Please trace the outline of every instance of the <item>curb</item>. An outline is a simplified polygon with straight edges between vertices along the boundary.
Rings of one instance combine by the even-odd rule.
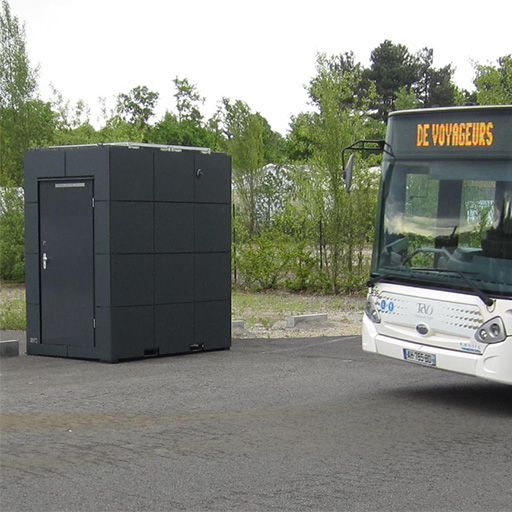
[[[318,314],[314,314],[302,315],[292,316],[288,317],[286,328],[291,328],[296,327],[297,324],[302,323],[325,322],[327,322],[328,318],[326,313],[322,313]]]
[[[0,358],[7,357],[15,357],[19,356],[19,341],[15,340],[6,340],[4,341],[0,341]]]
[[[245,321],[243,320],[233,320],[231,324],[233,330],[243,330],[245,327]]]

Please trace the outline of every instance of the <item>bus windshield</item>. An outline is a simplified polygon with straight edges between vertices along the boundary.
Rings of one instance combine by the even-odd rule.
[[[372,266],[373,275],[389,274],[391,280],[422,286],[471,292],[469,280],[479,289],[493,296],[512,296],[512,161],[394,161],[388,160],[383,167],[383,202],[380,237]]]

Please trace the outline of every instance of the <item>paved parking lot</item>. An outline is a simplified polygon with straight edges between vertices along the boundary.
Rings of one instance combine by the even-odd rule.
[[[1,361],[1,511],[270,510],[508,510],[512,501],[510,470],[512,459],[512,388],[363,354],[359,337],[332,338],[235,340],[232,350],[135,361],[112,365],[93,362],[22,355]]]

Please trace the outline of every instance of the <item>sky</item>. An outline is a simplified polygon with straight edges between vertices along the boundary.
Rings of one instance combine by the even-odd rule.
[[[512,7],[510,0],[492,0],[485,2],[465,2],[458,0],[369,0],[363,1],[329,0],[260,0],[251,2],[237,0],[8,0],[11,11],[25,26],[27,49],[31,64],[39,67],[39,94],[44,101],[52,98],[50,83],[72,104],[82,98],[91,108],[90,122],[97,126],[100,109],[98,98],[103,97],[112,108],[118,93],[126,93],[141,84],[160,94],[154,121],[175,107],[173,78],[187,78],[206,100],[201,110],[206,117],[211,117],[223,97],[245,101],[253,112],[261,112],[274,130],[286,135],[291,116],[311,109],[305,87],[315,75],[316,56],[320,52],[330,56],[352,51],[362,66],[369,66],[371,52],[385,40],[405,45],[413,54],[425,47],[434,49],[434,67],[439,68],[451,63],[455,69],[454,80],[459,87],[473,90],[474,62],[495,64],[499,57],[512,53],[511,19]]]

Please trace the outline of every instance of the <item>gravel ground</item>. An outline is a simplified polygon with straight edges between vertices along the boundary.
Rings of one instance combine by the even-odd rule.
[[[270,325],[264,325],[259,323],[249,326],[245,322],[245,328],[241,329],[233,328],[233,338],[297,338],[327,336],[340,336],[361,335],[362,321],[364,312],[362,310],[345,310],[341,309],[338,311],[327,311],[327,323],[318,321],[307,323],[302,323],[293,328],[287,327],[287,318],[283,318]],[[316,311],[308,313],[325,313],[326,311]]]

